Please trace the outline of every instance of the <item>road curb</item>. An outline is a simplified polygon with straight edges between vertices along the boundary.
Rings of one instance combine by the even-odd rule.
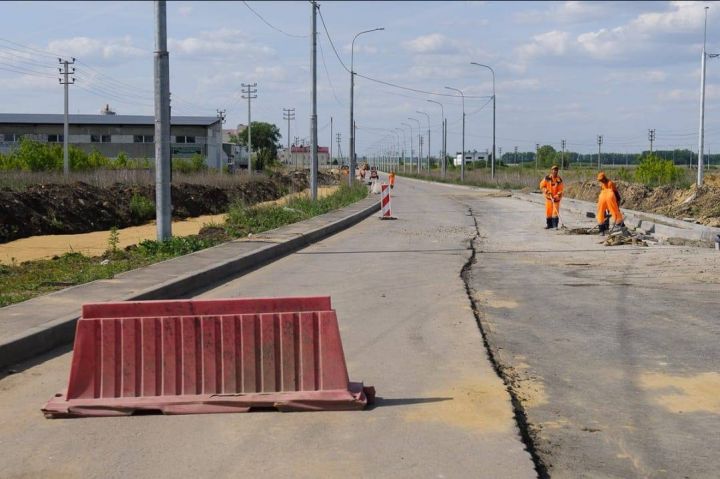
[[[261,236],[281,232],[329,217],[337,216],[339,212],[351,211],[340,218],[299,233],[293,232],[294,236],[289,239],[263,245],[243,255],[225,260],[199,270],[169,279],[129,295],[120,295],[115,299],[120,301],[135,300],[166,299],[176,298],[207,287],[228,277],[242,275],[279,259],[358,223],[380,209],[379,200],[371,196],[352,205],[303,221],[265,232]],[[30,328],[22,333],[0,342],[0,369],[25,361],[63,345],[72,343],[75,332],[75,325],[80,315],[80,305],[72,314],[66,314],[52,321]],[[167,261],[181,261],[189,257],[242,240],[236,240],[231,242],[184,256],[172,259]],[[80,288],[94,283],[72,287]]]

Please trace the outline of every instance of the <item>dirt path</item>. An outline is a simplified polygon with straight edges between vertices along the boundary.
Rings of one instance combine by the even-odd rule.
[[[88,233],[71,235],[54,235],[36,236],[17,240],[0,245],[0,263],[7,264],[18,263],[61,255],[68,252],[78,252],[90,256],[101,256],[108,247],[109,230]],[[225,222],[225,213],[216,215],[205,215],[180,221],[172,221],[172,231],[174,236],[187,236],[197,234],[204,225],[212,223],[221,224]],[[144,225],[119,229],[119,239],[118,248],[124,248],[147,239],[156,239],[156,226],[154,221]],[[261,203],[259,205],[284,204],[292,197],[308,193],[304,192],[291,194],[277,200]],[[337,185],[328,187],[319,187],[318,193],[320,197],[328,196],[337,190]]]

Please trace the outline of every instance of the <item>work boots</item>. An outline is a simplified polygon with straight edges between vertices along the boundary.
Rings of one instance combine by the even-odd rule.
[[[553,218],[546,218],[546,225],[545,229],[549,229],[553,228],[553,223],[554,225]]]
[[[559,229],[559,217],[555,217],[553,218],[552,219],[553,223],[553,227],[556,229]]]

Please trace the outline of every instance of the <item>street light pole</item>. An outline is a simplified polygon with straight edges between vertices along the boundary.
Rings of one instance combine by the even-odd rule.
[[[418,126],[417,125],[418,131],[418,158],[416,164],[416,172],[419,176],[420,172],[420,166],[421,158],[420,158],[422,147],[421,137],[420,130],[421,126],[420,121],[414,118],[410,117],[408,117],[408,119],[417,122]]]
[[[496,104],[495,81],[495,73],[493,69],[488,65],[480,64],[476,62],[471,62],[471,64],[482,67],[488,68],[492,72],[493,84],[493,97],[492,95],[493,103],[493,151],[491,165],[491,178],[495,179],[495,165],[496,143],[495,126],[496,128]]]
[[[464,99],[464,95],[461,90],[446,86],[445,88],[451,90],[459,92],[461,96],[462,100],[462,149],[461,172],[461,179],[460,177],[461,182],[464,182],[464,175],[465,153],[465,118]]]
[[[445,149],[446,145],[445,128],[445,122],[444,109],[443,104],[437,101],[433,100],[426,100],[429,102],[439,105],[441,109],[441,143],[440,154],[442,158],[441,163],[439,163],[440,171],[443,178],[445,177],[446,157],[446,153]]]
[[[428,127],[427,151],[427,162],[428,160],[427,169],[429,175],[431,172],[430,158],[431,156],[430,152],[431,150],[431,143],[430,138],[431,134],[430,125],[430,119],[429,115],[425,112],[421,111],[416,111],[416,113],[419,113],[425,115],[427,119]]]
[[[410,172],[411,173],[412,173],[413,153],[413,138],[412,127],[410,124],[402,122],[401,124],[408,127],[410,131],[409,145],[410,147],[410,156],[409,161],[411,165]]]
[[[354,124],[355,126],[354,117],[354,78],[355,74],[354,69],[354,44],[359,35],[376,31],[384,30],[384,27],[379,27],[374,29],[363,31],[356,34],[353,39],[351,46],[351,59],[350,78],[351,82],[350,87],[350,130],[349,147],[350,159],[349,163],[350,171],[348,177],[351,186],[355,176],[355,131]]]

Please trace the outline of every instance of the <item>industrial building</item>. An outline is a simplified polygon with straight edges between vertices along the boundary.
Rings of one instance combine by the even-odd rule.
[[[154,116],[128,115],[116,115],[107,106],[101,114],[83,114],[69,115],[69,143],[87,152],[95,150],[107,157],[115,158],[122,152],[130,158],[146,158],[151,159],[155,157],[154,142],[155,120]],[[221,118],[209,116],[174,116],[171,120],[171,158],[189,158],[196,154],[203,155],[208,167],[220,169],[223,165],[223,139]],[[37,141],[52,143],[63,143],[64,114],[28,114],[0,113],[0,152],[8,152],[18,144],[23,136]]]
[[[292,144],[289,151],[285,148],[278,150],[278,160],[282,163],[289,166],[295,166],[299,168],[310,168],[311,156],[310,146],[304,145],[297,146]],[[321,167],[326,167],[330,166],[329,148],[327,147],[318,146],[318,165]]]

